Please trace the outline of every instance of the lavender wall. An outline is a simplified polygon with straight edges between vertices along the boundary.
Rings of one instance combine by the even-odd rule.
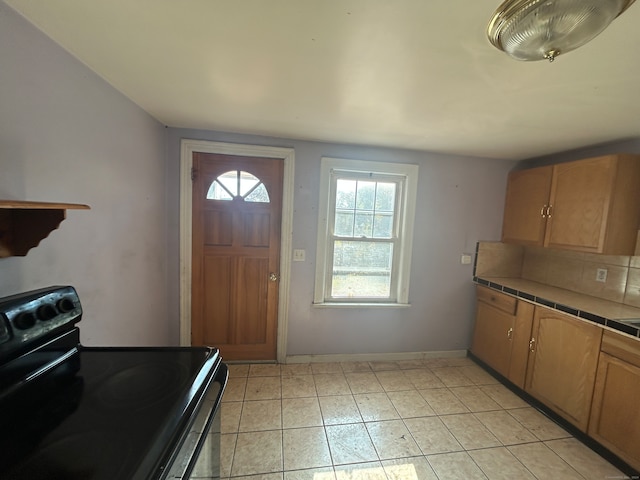
[[[293,223],[293,249],[306,249],[306,261],[292,263],[291,286],[289,305],[288,355],[370,353],[384,353],[457,350],[468,348],[473,324],[475,299],[471,265],[460,265],[461,252],[474,252],[477,240],[498,240],[500,235],[507,172],[513,167],[513,162],[474,158],[464,158],[411,151],[371,148],[192,130],[170,128],[168,139],[168,191],[170,304],[177,306],[172,309],[172,316],[177,316],[179,269],[179,176],[180,142],[182,138],[294,148],[295,152],[295,207]],[[419,164],[420,173],[409,308],[318,308],[311,305],[313,298],[320,162],[322,156]],[[177,337],[179,327],[175,325],[170,335]]]
[[[176,339],[169,336],[169,319],[166,306],[165,128],[1,2],[0,4],[0,198],[6,199],[84,203],[91,205],[90,211],[69,211],[61,226],[25,257],[0,259],[0,296],[56,284],[71,284],[77,287],[85,312],[81,327],[83,344],[97,345],[165,344]]]

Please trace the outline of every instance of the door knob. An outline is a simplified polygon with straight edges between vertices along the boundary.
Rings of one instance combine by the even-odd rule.
[[[269,280],[273,282],[275,282],[279,280],[279,275],[277,273],[273,272],[272,271],[269,275]]]

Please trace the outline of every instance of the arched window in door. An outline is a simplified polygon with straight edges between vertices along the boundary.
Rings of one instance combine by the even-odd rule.
[[[270,201],[266,187],[259,178],[246,171],[235,170],[226,172],[217,177],[211,184],[207,192],[206,198],[214,200],[224,200],[229,201],[235,198],[240,198],[247,202],[264,203],[269,203]]]

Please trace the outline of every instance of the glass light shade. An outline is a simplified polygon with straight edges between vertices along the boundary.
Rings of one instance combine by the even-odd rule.
[[[496,10],[489,25],[487,34],[492,44],[515,59],[528,61],[547,59],[551,61],[558,55],[566,53],[577,48],[591,40],[601,32],[619,15],[636,0],[507,0]]]

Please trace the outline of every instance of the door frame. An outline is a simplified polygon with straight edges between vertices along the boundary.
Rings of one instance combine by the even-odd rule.
[[[293,205],[295,156],[293,148],[287,148],[187,139],[182,139],[180,159],[180,345],[191,346],[192,228],[192,194],[193,186],[191,176],[194,152],[221,154],[255,157],[279,158],[284,161],[280,254],[280,276],[278,306],[276,357],[279,363],[285,363],[288,325],[288,302],[290,286],[293,221]]]

